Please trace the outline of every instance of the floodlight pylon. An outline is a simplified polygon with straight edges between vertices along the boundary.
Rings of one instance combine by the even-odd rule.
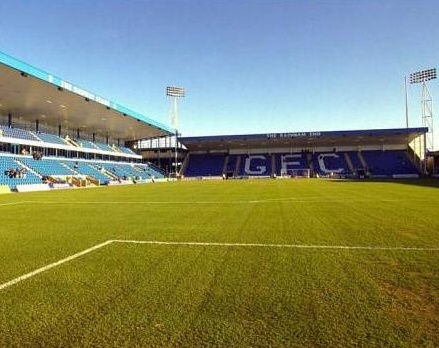
[[[434,150],[434,139],[433,116],[433,99],[430,92],[427,82],[437,78],[436,68],[416,72],[411,74],[410,75],[410,84],[422,83],[421,106],[421,113],[422,125],[428,129],[426,136],[426,148],[430,150]]]
[[[185,97],[185,89],[181,87],[177,87],[168,86],[166,89],[166,96],[171,99],[171,112],[170,110],[171,118],[171,123],[175,130],[175,154],[174,161],[175,177],[179,176],[178,175],[178,125],[179,121],[178,114],[178,106],[177,99]]]

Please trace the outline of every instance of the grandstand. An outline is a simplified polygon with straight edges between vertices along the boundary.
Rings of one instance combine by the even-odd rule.
[[[90,92],[56,76],[41,70],[3,53],[0,53],[0,183],[2,190],[24,191],[66,187],[106,185],[120,183],[133,183],[146,182],[164,177],[165,173],[152,165],[146,164],[133,147],[137,140],[170,135],[171,131],[168,127],[112,101]]]
[[[264,177],[295,176],[302,171],[306,176],[323,177],[337,177],[342,178],[367,176],[371,177],[410,178],[419,177],[425,173],[425,140],[426,128],[406,128],[402,129],[393,129],[325,132],[308,132],[199,137],[186,137],[179,139],[188,151],[180,173],[186,177]]]

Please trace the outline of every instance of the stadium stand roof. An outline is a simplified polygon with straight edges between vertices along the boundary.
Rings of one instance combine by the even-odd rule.
[[[429,129],[425,127],[417,128],[380,129],[360,130],[332,131],[304,132],[266,133],[265,134],[233,135],[206,136],[194,137],[183,137],[178,140],[190,151],[201,151],[239,149],[264,148],[268,149],[273,148],[298,148],[309,149],[314,147],[329,146],[352,146],[392,144],[401,144],[408,143],[420,135],[425,134]]]
[[[69,82],[12,57],[0,51],[0,114],[5,115],[10,114],[33,123],[38,118],[40,122],[55,126],[62,125],[103,136],[110,134],[114,138],[118,138],[125,141],[162,136],[172,133],[170,128],[126,107],[77,86]]]

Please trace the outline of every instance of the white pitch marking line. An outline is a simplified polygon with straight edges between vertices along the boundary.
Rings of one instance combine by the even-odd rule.
[[[177,242],[155,241],[127,240],[108,240],[108,241],[101,243],[77,253],[60,260],[37,269],[0,285],[0,291],[5,289],[22,281],[30,278],[60,265],[108,245],[112,243],[147,244],[154,245],[165,245],[188,246],[212,246],[235,247],[266,247],[285,248],[308,249],[357,250],[368,250],[401,251],[439,251],[439,248],[406,247],[384,247],[362,246],[321,245],[284,244],[243,243],[231,243],[209,242]]]
[[[148,205],[182,205],[187,204],[196,205],[219,204],[240,204],[259,203],[263,203],[272,202],[274,199],[266,199],[268,200],[230,201],[70,201],[26,201],[10,203],[0,204],[0,206],[5,205],[32,204],[36,204],[43,205],[41,204],[52,205],[54,204],[59,205],[86,205],[90,204],[113,205],[137,205],[141,204]],[[305,199],[288,198],[284,199],[279,199],[279,201],[291,201],[303,203],[306,202],[315,202]]]
[[[19,205],[27,203],[26,201],[20,201],[18,202],[14,202],[4,203],[0,203],[0,206],[4,206]]]
[[[0,291],[11,286],[16,284],[22,281],[53,268],[77,258],[91,252],[108,245],[114,241],[110,240],[107,241],[72,255],[53,263],[47,265],[30,272],[5,283],[0,285]]]
[[[399,251],[439,251],[439,248],[405,247],[385,247],[363,246],[353,246],[331,245],[317,245],[295,244],[274,244],[252,243],[231,243],[209,242],[177,242],[155,241],[127,240],[112,240],[116,243],[146,244],[167,245],[200,246],[213,246],[236,247],[264,247],[285,248],[308,249],[329,249],[360,250],[376,250]]]
[[[361,198],[352,200],[352,198],[332,198],[326,199],[310,197],[288,197],[286,198],[278,198],[254,200],[224,201],[24,201],[5,203],[0,203],[0,206],[4,206],[25,204],[54,205],[52,204],[61,205],[83,205],[92,204],[94,205],[98,204],[105,205],[136,205],[142,204],[147,205],[183,205],[187,204],[194,205],[213,205],[224,204],[228,205],[233,204],[256,204],[278,202],[305,203],[327,202],[335,203],[339,202],[343,203],[347,201],[352,202],[366,202],[371,201],[367,198],[363,199]],[[383,199],[378,201],[379,202],[388,203],[402,201],[397,199]]]

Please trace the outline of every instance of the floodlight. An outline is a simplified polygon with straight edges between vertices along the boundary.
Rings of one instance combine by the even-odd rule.
[[[434,79],[436,79],[437,76],[436,72],[436,68],[432,68],[434,69],[429,69],[421,71],[420,71],[410,74],[410,83],[412,84],[425,82]]]
[[[166,95],[172,97],[185,97],[185,92],[184,88],[180,87],[173,87],[169,86],[167,87],[166,88]]]

